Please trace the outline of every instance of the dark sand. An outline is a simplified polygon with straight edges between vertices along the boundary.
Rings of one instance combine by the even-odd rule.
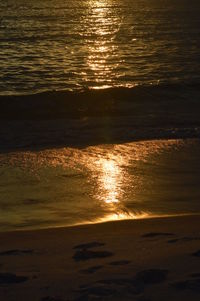
[[[0,301],[26,301],[38,301],[112,300],[162,301],[195,301],[200,300],[200,217],[196,216],[187,216],[128,221],[112,222],[101,224],[87,225],[68,228],[62,228],[42,230],[0,233]]]

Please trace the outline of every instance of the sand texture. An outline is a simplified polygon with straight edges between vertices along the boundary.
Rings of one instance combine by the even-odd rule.
[[[32,301],[68,301],[101,300],[164,301],[177,301],[181,300],[194,301],[200,300],[200,217],[196,216],[189,216],[115,222],[101,224],[43,230],[0,233],[0,300],[5,301],[27,300]]]

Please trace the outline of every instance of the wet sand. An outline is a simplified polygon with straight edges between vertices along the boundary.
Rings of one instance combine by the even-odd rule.
[[[0,251],[0,300],[7,301],[25,300],[36,301],[67,301],[90,300],[122,300],[151,301],[170,300],[175,301],[190,300],[195,301],[200,299],[200,219],[198,215],[190,216],[159,218],[139,220],[130,220],[64,228],[58,228],[42,230],[11,232],[0,233],[1,246]]]
[[[7,154],[0,154],[0,231],[29,230],[61,226],[71,226],[89,223],[105,222],[115,220],[174,215],[187,213],[191,214],[200,212],[200,192],[199,188],[200,170],[200,162],[199,158],[200,148],[200,141],[196,139],[174,139],[169,140],[153,140],[111,145],[100,145],[81,149],[73,148],[49,149],[41,151],[20,151]]]

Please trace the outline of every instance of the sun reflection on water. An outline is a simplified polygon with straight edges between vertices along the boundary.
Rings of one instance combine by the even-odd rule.
[[[103,217],[97,219],[92,223],[99,223],[112,221],[129,220],[136,219],[140,219],[147,218],[151,216],[152,215],[146,212],[135,213],[131,212],[128,213],[124,212],[117,212],[115,213],[109,214]]]
[[[107,159],[100,159],[97,163],[98,168],[100,172],[99,179],[100,192],[101,192],[98,198],[108,204],[117,203],[119,202],[120,187],[121,178],[122,176],[121,171],[115,160],[111,159],[105,160]]]
[[[86,42],[88,55],[86,61],[86,63],[94,77],[97,85],[92,86],[93,89],[98,89],[102,83],[106,83],[106,87],[110,87],[109,82],[112,83],[112,78],[113,70],[117,69],[121,61],[120,57],[118,57],[118,46],[113,42],[120,27],[121,21],[120,16],[114,16],[110,9],[113,9],[111,0],[89,0],[88,3],[88,12],[85,20],[86,28],[86,32],[83,34],[87,37]],[[87,75],[84,81],[88,82]],[[113,64],[114,59],[117,63]]]
[[[171,148],[175,149],[181,145],[181,140],[171,140],[169,141],[149,141],[112,145],[102,145],[78,149],[70,148],[54,149],[37,152],[20,152],[7,155],[6,160],[6,164],[19,168],[24,172],[24,183],[28,182],[29,177],[27,171],[34,175],[30,178],[31,184],[36,176],[40,190],[40,194],[44,199],[51,200],[51,207],[46,206],[45,213],[42,218],[48,220],[52,212],[57,212],[56,222],[62,225],[70,224],[70,225],[101,222],[128,219],[145,218],[154,215],[144,203],[146,196],[149,197],[150,191],[155,179],[145,175],[144,170],[144,165],[147,164],[150,169],[158,163],[159,155]],[[4,157],[0,155],[0,162],[2,166]],[[34,214],[34,210],[29,210],[29,214]],[[36,202],[35,208],[41,204]],[[35,193],[36,188],[33,188]]]
[[[100,216],[92,221],[96,223],[100,222],[116,220],[143,218],[149,216],[149,214],[136,209],[134,212],[126,208],[125,201],[126,198],[129,193],[129,187],[131,187],[131,193],[134,186],[138,189],[142,186],[141,179],[136,175],[129,175],[128,169],[133,153],[136,160],[139,155],[141,159],[141,153],[138,148],[132,149],[131,144],[125,145],[117,145],[108,147],[104,146],[91,147],[90,150],[98,155],[93,157],[93,156],[87,157],[87,168],[91,171],[89,179],[89,183],[95,188],[92,192],[91,197],[97,200],[99,205],[105,212],[103,216]],[[145,152],[143,152],[143,156],[145,156]]]

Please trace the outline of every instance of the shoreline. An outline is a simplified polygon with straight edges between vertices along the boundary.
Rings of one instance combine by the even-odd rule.
[[[188,218],[195,217],[199,217],[200,219],[200,212],[198,213],[187,213],[163,215],[154,215],[145,217],[133,218],[127,218],[115,220],[102,221],[92,222],[86,222],[74,224],[69,226],[65,225],[52,226],[41,228],[20,229],[12,230],[7,230],[1,231],[0,229],[0,236],[5,233],[6,234],[11,234],[25,232],[35,232],[57,230],[62,229],[64,230],[85,227],[91,227],[96,225],[100,225],[116,223],[133,222],[151,220],[159,220],[168,219],[188,217]]]
[[[63,228],[57,228],[0,233],[1,244],[0,253],[0,299],[6,301],[24,300],[37,301],[47,301],[114,300],[159,301],[157,300],[172,301],[187,300],[198,301],[200,296],[200,220],[199,215],[119,221],[106,223]]]

